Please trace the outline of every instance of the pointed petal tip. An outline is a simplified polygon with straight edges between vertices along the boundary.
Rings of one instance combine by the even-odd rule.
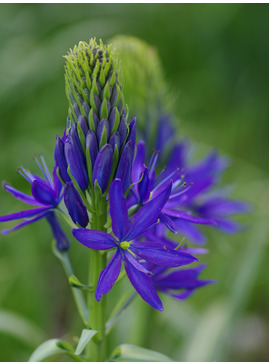
[[[96,292],[95,295],[96,300],[99,302],[100,302],[102,295],[100,295],[100,294]]]
[[[2,184],[2,188],[6,189],[6,186],[9,185],[6,181],[2,181],[1,186]]]
[[[164,308],[162,302],[161,305],[159,305],[155,307],[152,307],[159,311],[164,311]]]

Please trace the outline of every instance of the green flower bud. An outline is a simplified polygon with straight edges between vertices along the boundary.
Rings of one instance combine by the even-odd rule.
[[[90,39],[89,43],[81,42],[71,50],[68,53],[65,57],[66,61],[65,68],[66,94],[68,99],[69,105],[68,115],[70,120],[69,123],[77,123],[81,114],[85,118],[91,130],[95,131],[101,119],[107,119],[111,124],[113,129],[116,130],[115,124],[119,123],[120,118],[125,112],[121,76],[119,69],[119,64],[117,55],[110,45],[104,45],[101,40],[99,45],[95,39]]]

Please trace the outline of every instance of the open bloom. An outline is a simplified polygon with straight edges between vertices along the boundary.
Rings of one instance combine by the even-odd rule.
[[[122,183],[120,179],[115,179],[112,183],[109,191],[110,211],[112,222],[112,230],[115,237],[105,232],[85,229],[73,229],[73,233],[76,239],[89,248],[97,250],[106,250],[116,248],[116,250],[105,269],[101,272],[96,291],[96,299],[99,301],[103,295],[110,291],[117,279],[123,262],[129,280],[141,297],[155,309],[162,310],[163,306],[158,296],[152,280],[152,273],[139,261],[141,259],[152,264],[167,267],[176,267],[192,263],[197,260],[192,255],[174,250],[158,242],[150,241],[140,241],[134,240],[157,223],[160,212],[168,199],[171,192],[171,184],[153,199],[148,202],[129,220],[126,201],[124,197]]]
[[[44,178],[31,173],[22,167],[19,169],[19,173],[30,183],[32,195],[28,195],[16,189],[4,181],[3,185],[4,189],[18,199],[30,205],[37,206],[36,208],[24,210],[19,212],[3,216],[0,217],[0,222],[3,222],[22,219],[27,219],[10,229],[2,230],[2,235],[19,229],[24,226],[31,224],[45,217],[51,228],[56,241],[57,247],[60,250],[64,250],[68,249],[70,244],[68,239],[64,233],[55,215],[54,210],[63,198],[62,190],[62,186],[56,173],[56,167],[53,171],[53,178],[50,174],[44,159],[41,155],[42,166],[35,156],[35,159],[44,177]]]
[[[156,174],[155,168],[158,161],[158,153],[154,153],[151,159],[148,168],[145,163],[145,143],[142,141],[138,143],[136,156],[133,164],[132,177],[133,186],[131,192],[132,192],[128,202],[129,206],[136,205],[134,204],[143,205],[151,197],[158,195],[170,182],[172,179],[172,191],[159,217],[161,222],[165,224],[172,232],[177,233],[177,228],[175,221],[179,220],[181,224],[200,224],[215,225],[216,223],[213,218],[206,218],[192,215],[192,211],[185,210],[185,205],[180,202],[187,198],[188,191],[192,190],[193,184],[185,181],[184,171],[177,165],[167,166],[157,177]]]
[[[162,163],[166,164],[158,176],[155,171],[160,165],[159,155],[163,153],[156,153],[152,158],[148,168],[145,163],[145,145],[143,141],[137,144],[137,152],[133,167],[132,178],[134,185],[132,189],[132,195],[129,199],[129,205],[136,204],[143,204],[152,194],[152,196],[164,186],[168,179],[173,179],[173,185],[172,192],[160,215],[160,219],[168,228],[174,232],[179,232],[193,242],[197,244],[204,244],[207,238],[196,224],[214,225],[215,228],[227,234],[235,233],[241,229],[241,225],[232,220],[232,216],[239,213],[247,213],[250,209],[250,204],[242,201],[235,201],[222,194],[221,190],[211,193],[219,181],[222,173],[228,165],[227,158],[219,156],[215,151],[210,152],[206,157],[195,163],[191,164],[187,161],[188,147],[187,143],[181,142],[174,145],[165,161],[162,159]],[[157,145],[161,148],[165,148],[165,140]],[[164,133],[162,133],[169,143],[171,138]]]

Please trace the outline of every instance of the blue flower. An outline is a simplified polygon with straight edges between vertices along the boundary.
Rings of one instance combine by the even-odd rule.
[[[43,218],[46,218],[52,230],[54,236],[56,240],[57,248],[62,251],[68,249],[70,244],[68,239],[65,235],[55,215],[54,211],[63,198],[61,183],[56,173],[56,167],[53,171],[53,178],[50,174],[44,159],[41,155],[42,166],[41,164],[35,156],[35,160],[39,167],[42,173],[44,178],[38,176],[29,172],[22,167],[19,169],[19,173],[30,183],[32,195],[28,195],[16,189],[4,181],[3,185],[4,189],[18,199],[26,203],[38,207],[31,209],[25,210],[8,215],[2,216],[0,218],[0,222],[4,222],[21,219],[27,219],[10,229],[3,230],[2,235],[19,229],[24,226],[31,224]]]
[[[105,269],[101,272],[96,291],[96,299],[99,301],[104,294],[108,293],[116,281],[120,272],[123,261],[129,280],[141,297],[155,309],[162,310],[163,307],[155,289],[152,279],[152,273],[145,268],[140,259],[153,264],[168,267],[176,267],[192,263],[198,259],[189,254],[176,251],[157,242],[151,241],[144,241],[142,242],[135,240],[146,231],[154,226],[158,221],[159,214],[169,197],[171,192],[171,183],[157,196],[149,201],[129,220],[126,201],[123,194],[123,185],[120,179],[115,179],[112,183],[109,191],[110,213],[112,221],[112,230],[115,237],[105,232],[85,229],[73,229],[73,236],[86,247],[97,250],[106,250],[116,248],[116,250]]]
[[[150,161],[148,168],[145,163],[145,145],[143,141],[137,144],[137,151],[133,166],[132,177],[133,186],[128,201],[128,207],[137,204],[143,205],[147,201],[150,196],[152,197],[166,186],[169,180],[173,180],[172,192],[159,217],[162,223],[166,225],[173,232],[179,232],[195,243],[200,244],[205,242],[206,238],[196,224],[209,224],[226,233],[234,233],[240,230],[241,225],[231,220],[231,216],[238,213],[247,213],[250,209],[250,205],[244,202],[231,200],[217,192],[213,196],[210,191],[215,187],[219,180],[222,172],[227,166],[227,158],[221,157],[214,151],[210,153],[203,159],[192,165],[189,164],[186,157],[188,148],[187,144],[182,142],[174,146],[170,152],[165,168],[157,175],[155,170],[158,168],[159,158],[159,154],[155,152]],[[164,140],[160,145],[164,146]]]
[[[136,156],[133,164],[132,175],[132,179],[133,185],[132,190],[132,194],[129,199],[128,203],[129,207],[135,204],[142,205],[147,202],[149,198],[159,194],[170,182],[172,179],[172,191],[160,215],[160,221],[166,225],[172,232],[177,233],[177,228],[173,220],[178,220],[183,223],[181,224],[188,223],[215,225],[216,224],[213,218],[206,218],[197,216],[193,216],[191,211],[186,211],[184,205],[180,204],[187,194],[193,187],[193,183],[187,183],[183,174],[183,170],[178,167],[173,165],[173,169],[169,164],[169,169],[165,168],[156,178],[155,168],[158,161],[158,153],[153,154],[148,167],[145,164],[145,144],[143,141],[138,143]]]

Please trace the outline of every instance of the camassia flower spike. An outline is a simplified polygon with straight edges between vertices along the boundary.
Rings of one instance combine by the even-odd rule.
[[[157,242],[149,241],[132,241],[157,223],[160,212],[170,196],[171,190],[171,184],[167,187],[157,196],[149,201],[129,220],[126,201],[123,192],[123,186],[120,179],[115,179],[112,183],[109,191],[110,213],[112,221],[112,230],[115,237],[105,232],[85,229],[73,229],[73,236],[86,247],[97,250],[107,250],[117,248],[108,264],[103,270],[100,275],[95,295],[98,302],[104,294],[108,293],[116,281],[121,270],[121,266],[123,261],[128,278],[131,283],[142,298],[154,308],[158,310],[163,310],[163,306],[156,292],[152,279],[153,275],[139,260],[141,259],[153,264],[171,268],[189,264],[198,260],[189,254],[176,251]]]
[[[82,191],[95,189],[96,182],[105,196],[108,192],[111,181],[115,178],[121,178],[125,192],[131,183],[131,171],[135,150],[136,136],[135,117],[129,124],[127,121],[118,60],[116,52],[102,43],[98,44],[95,39],[91,39],[89,43],[81,42],[70,51],[66,57],[65,74],[67,96],[69,103],[69,107],[66,130],[62,139],[57,136],[54,157],[62,180],[67,184],[71,180],[75,182],[74,186]]]
[[[51,176],[44,159],[42,155],[41,157],[42,165],[35,156],[34,158],[40,169],[44,177],[43,178],[31,173],[22,167],[19,169],[19,173],[30,183],[32,196],[24,193],[16,189],[4,181],[3,185],[4,189],[18,199],[28,204],[36,206],[36,208],[25,210],[15,213],[3,216],[0,217],[0,222],[3,222],[22,219],[27,219],[10,229],[2,230],[2,235],[19,229],[25,226],[35,222],[45,217],[51,228],[56,241],[57,248],[61,251],[68,249],[70,244],[68,239],[64,233],[57,219],[53,210],[56,208],[63,198],[61,183],[56,173],[56,167],[53,171],[53,177]]]

